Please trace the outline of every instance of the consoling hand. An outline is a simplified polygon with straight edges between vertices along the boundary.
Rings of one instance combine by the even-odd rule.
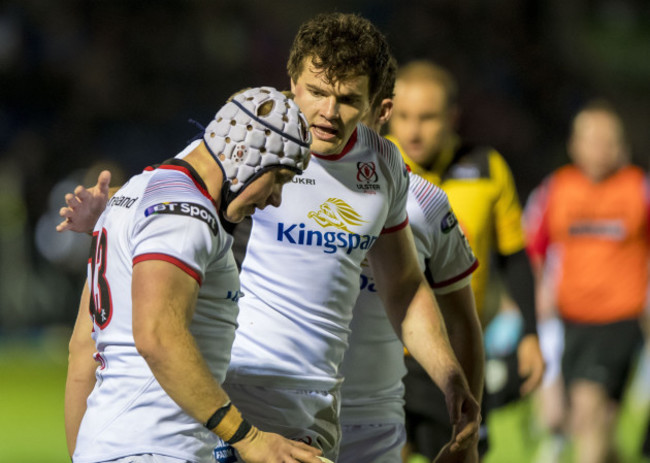
[[[88,189],[80,185],[75,188],[74,193],[69,193],[65,195],[65,199],[67,206],[60,209],[59,215],[65,219],[55,228],[60,232],[69,230],[81,233],[91,233],[97,220],[105,208],[109,197],[109,186],[111,178],[111,173],[106,170],[99,173],[97,184],[95,186]]]

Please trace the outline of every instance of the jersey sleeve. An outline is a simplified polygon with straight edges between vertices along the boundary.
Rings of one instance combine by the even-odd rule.
[[[410,177],[410,184],[409,212],[412,217],[411,224],[414,231],[414,237],[421,243],[416,243],[416,247],[423,250],[425,257],[425,271],[435,292],[441,294],[452,291],[468,284],[474,271],[478,266],[478,262],[467,240],[451,207],[446,192],[413,173]]]
[[[405,227],[408,223],[408,218],[406,204],[408,196],[409,182],[409,176],[408,169],[402,158],[398,149],[392,142],[380,137],[382,150],[386,159],[388,169],[393,180],[394,189],[387,218],[382,233],[387,233],[399,230]]]
[[[201,284],[207,267],[217,249],[215,237],[222,232],[219,227],[215,207],[198,195],[194,198],[184,196],[180,201],[162,201],[159,194],[142,203],[138,211],[138,216],[130,238],[132,249],[133,264],[147,260],[163,260],[177,266]]]
[[[492,151],[489,156],[490,168],[491,175],[495,183],[497,190],[497,196],[494,207],[495,227],[495,236],[497,249],[500,255],[509,255],[524,249],[525,245],[524,233],[521,225],[522,217],[522,212],[513,176],[507,164],[501,155],[495,151]]]

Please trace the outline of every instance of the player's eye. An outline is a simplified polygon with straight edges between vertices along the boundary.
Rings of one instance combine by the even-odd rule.
[[[347,105],[354,105],[358,102],[358,98],[357,97],[349,96],[344,96],[346,97],[341,97],[340,100],[341,103]]]

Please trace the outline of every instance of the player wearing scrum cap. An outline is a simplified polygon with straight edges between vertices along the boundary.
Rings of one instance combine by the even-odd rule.
[[[285,200],[279,208],[256,214],[241,274],[242,288],[246,296],[240,302],[239,326],[233,346],[231,362],[224,388],[251,422],[264,429],[320,447],[327,458],[336,461],[340,436],[339,411],[340,365],[347,345],[352,309],[358,293],[361,264],[367,255],[392,324],[413,356],[420,361],[445,393],[450,419],[456,430],[448,446],[453,452],[468,447],[478,432],[479,406],[471,394],[464,374],[451,348],[439,309],[419,266],[405,207],[408,190],[408,175],[396,147],[359,123],[386,77],[386,68],[392,56],[384,36],[370,21],[353,14],[320,14],[301,25],[290,51],[288,69],[295,100],[307,118],[313,139],[311,163],[303,178],[288,185]],[[60,215],[76,218],[86,212],[76,213],[73,199]],[[218,451],[228,451],[228,445]]]
[[[317,449],[256,428],[246,421],[221,387],[229,361],[238,310],[237,303],[240,292],[238,273],[230,247],[232,238],[224,232],[218,219],[219,212],[235,223],[258,209],[280,205],[283,186],[308,164],[310,136],[303,116],[294,102],[273,88],[265,87],[245,90],[223,106],[203,133],[202,139],[193,141],[177,156],[130,179],[109,203],[94,228],[87,282],[70,345],[70,358],[66,392],[66,427],[69,449],[75,463],[114,461],[145,462],[187,462],[228,461],[235,457],[214,451],[226,442],[247,462],[319,462]]]

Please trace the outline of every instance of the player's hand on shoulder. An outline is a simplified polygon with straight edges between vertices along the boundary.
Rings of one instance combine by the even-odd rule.
[[[265,432],[253,427],[246,437],[233,445],[243,460],[248,463],[294,463],[298,462],[305,463],[323,463],[319,458],[322,452],[318,449],[301,442],[290,440],[274,433]]]
[[[69,231],[73,231],[81,233],[91,233],[97,220],[105,208],[108,201],[111,176],[110,171],[104,170],[99,174],[97,184],[88,189],[80,185],[75,188],[74,193],[69,193],[65,195],[65,201],[67,206],[60,209],[59,214],[64,219],[56,228],[58,232]]]

